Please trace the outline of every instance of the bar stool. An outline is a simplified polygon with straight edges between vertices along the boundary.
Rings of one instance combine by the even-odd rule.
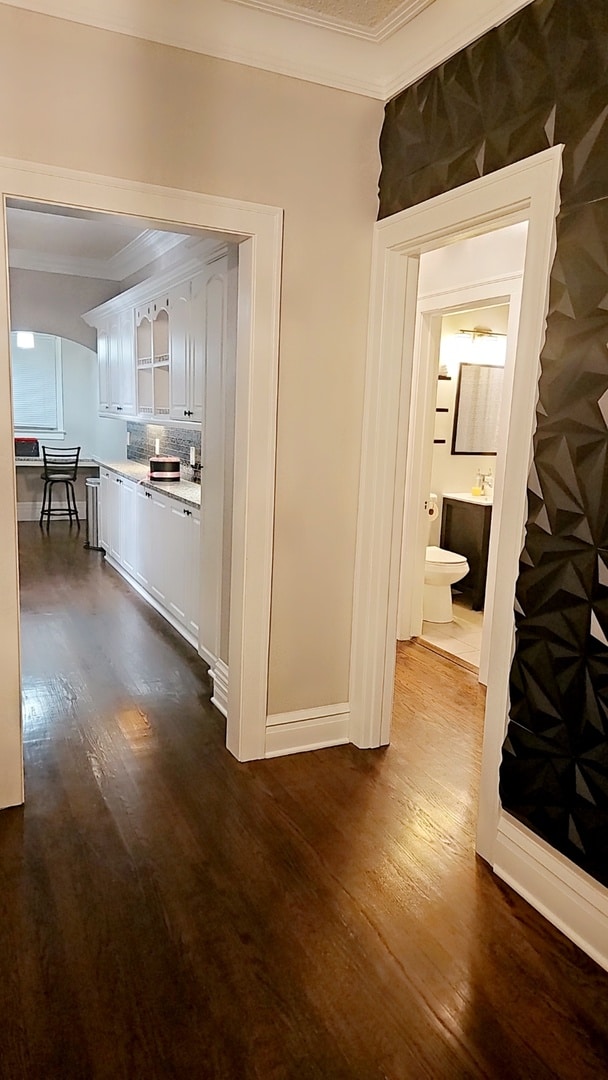
[[[53,448],[42,445],[43,459],[43,472],[40,477],[44,482],[43,500],[40,514],[39,525],[42,526],[45,515],[48,528],[51,516],[69,517],[70,525],[75,517],[76,523],[80,525],[75,495],[74,484],[77,478],[77,470],[81,447],[63,448]],[[57,482],[65,485],[67,506],[52,507],[52,496],[53,486]]]

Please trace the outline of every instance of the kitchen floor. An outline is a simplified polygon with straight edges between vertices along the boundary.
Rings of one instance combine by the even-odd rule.
[[[479,668],[484,612],[480,611],[473,611],[464,597],[456,595],[453,599],[453,621],[449,623],[441,623],[423,622],[422,632],[420,640],[429,644],[465,662],[475,668]]]

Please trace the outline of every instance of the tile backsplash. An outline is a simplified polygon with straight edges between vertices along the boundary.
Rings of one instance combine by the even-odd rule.
[[[182,464],[182,476],[189,479],[190,459],[190,447],[195,446],[196,461],[200,463],[201,449],[201,428],[169,426],[131,422],[127,422],[127,429],[130,441],[127,450],[127,459],[139,462],[147,465],[151,456],[155,454],[155,440],[159,438],[159,454],[179,457]]]

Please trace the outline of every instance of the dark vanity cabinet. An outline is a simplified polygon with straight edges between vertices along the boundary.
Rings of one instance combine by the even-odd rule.
[[[469,565],[469,573],[456,585],[457,590],[471,590],[471,603],[473,610],[483,610],[484,603],[492,506],[488,504],[471,502],[444,496],[443,501],[440,544],[442,548],[465,556]]]

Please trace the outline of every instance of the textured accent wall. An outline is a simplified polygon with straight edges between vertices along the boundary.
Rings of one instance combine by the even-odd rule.
[[[516,650],[511,675],[511,711],[501,770],[500,790],[503,807],[600,881],[608,886],[608,88],[608,4],[603,0],[537,0],[388,103],[381,141],[380,217],[386,216],[559,143],[565,143],[557,255],[553,269],[546,345],[542,354],[533,466],[529,482],[527,528],[516,599]]]

